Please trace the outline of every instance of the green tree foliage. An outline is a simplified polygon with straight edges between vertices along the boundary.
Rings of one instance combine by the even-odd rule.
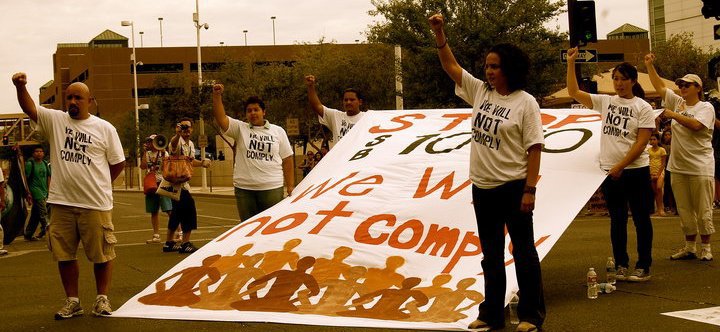
[[[153,133],[174,134],[174,125],[179,118],[186,116],[198,120],[201,111],[206,121],[206,135],[211,138],[217,133],[212,115],[211,92],[212,81],[222,83],[226,87],[222,98],[228,116],[244,120],[244,101],[250,96],[256,95],[263,99],[266,105],[266,117],[270,122],[285,127],[286,118],[298,118],[300,122],[300,142],[305,142],[308,137],[316,138],[321,136],[322,130],[315,115],[309,108],[304,80],[304,75],[313,74],[318,78],[318,94],[327,107],[342,109],[342,93],[346,88],[353,87],[365,95],[365,109],[395,109],[394,77],[394,57],[392,47],[374,44],[344,45],[322,43],[318,45],[304,45],[298,48],[295,60],[271,61],[252,55],[240,59],[228,58],[218,71],[203,71],[203,77],[206,81],[198,97],[196,73],[158,76],[154,83],[154,95],[150,100],[150,110],[141,111],[140,120],[141,140]],[[122,132],[124,146],[133,148],[133,157],[135,144],[134,126]],[[210,151],[214,150],[214,140],[209,139]],[[130,115],[127,123],[134,124],[134,115]],[[196,125],[194,133],[198,135],[199,131]]]
[[[405,104],[411,107],[453,107],[465,104],[454,96],[453,84],[441,68],[434,45],[435,40],[427,22],[428,17],[435,13],[442,13],[446,22],[445,30],[454,54],[461,66],[477,77],[484,77],[483,64],[487,51],[495,44],[503,42],[514,43],[526,51],[531,58],[532,64],[530,84],[525,90],[539,98],[553,92],[564,77],[564,68],[557,58],[563,42],[567,39],[567,35],[545,27],[546,23],[555,18],[562,10],[565,2],[545,0],[514,0],[508,1],[486,0],[372,0],[375,9],[369,14],[386,19],[372,26],[368,32],[368,39],[372,42],[402,45],[403,49],[403,79]]]
[[[705,92],[716,86],[713,79],[709,77],[707,65],[708,61],[714,56],[719,54],[718,49],[713,49],[707,50],[694,45],[692,41],[693,33],[688,32],[672,35],[670,38],[656,46],[652,51],[656,56],[656,60],[654,64],[659,75],[670,80],[674,80],[690,73],[698,74],[704,83],[703,85]],[[643,63],[641,70],[648,72]]]

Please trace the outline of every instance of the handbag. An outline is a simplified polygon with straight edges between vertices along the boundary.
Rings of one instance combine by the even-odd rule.
[[[145,176],[143,180],[143,191],[145,195],[155,194],[158,188],[156,180],[156,177],[154,172],[150,172],[145,175]]]
[[[169,182],[175,184],[186,182],[190,180],[193,174],[193,170],[191,160],[187,157],[181,154],[181,148],[179,145],[177,149],[178,150],[177,154],[170,155],[163,160],[162,173],[164,179]]]
[[[157,179],[154,171],[149,171],[145,176],[143,180],[143,191],[145,195],[155,194],[158,188],[158,186]],[[152,164],[156,164],[159,157],[159,152],[156,156],[155,160]]]

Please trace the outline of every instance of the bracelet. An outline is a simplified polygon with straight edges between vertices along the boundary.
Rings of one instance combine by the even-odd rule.
[[[438,46],[437,45],[435,46],[438,50],[442,49],[447,46],[447,37],[445,37],[444,43],[442,45]]]
[[[530,195],[535,195],[536,191],[536,187],[532,186],[530,186],[526,185],[523,190],[523,193],[532,194]]]

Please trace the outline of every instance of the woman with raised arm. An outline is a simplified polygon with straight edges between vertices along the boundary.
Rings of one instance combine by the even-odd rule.
[[[610,231],[613,254],[616,264],[617,280],[646,281],[652,277],[650,273],[653,230],[650,215],[654,205],[649,166],[649,158],[646,148],[650,137],[655,127],[655,120],[651,105],[643,100],[644,91],[637,81],[638,75],[637,69],[629,63],[621,63],[612,70],[613,85],[616,95],[592,94],[579,90],[575,70],[575,63],[578,53],[577,47],[567,50],[567,86],[569,95],[588,108],[601,112],[601,130],[599,162],[602,169],[607,172],[607,176],[601,186],[611,220]],[[634,272],[628,276],[629,260],[627,248],[628,203],[632,213],[632,217],[636,230],[638,258]]]
[[[544,139],[539,106],[533,96],[522,90],[527,84],[530,64],[527,54],[512,44],[499,44],[492,47],[486,56],[484,70],[486,81],[475,78],[458,64],[448,44],[448,40],[443,30],[444,20],[443,15],[435,14],[429,18],[442,66],[445,71],[456,84],[455,93],[472,106],[472,137],[470,163],[473,203],[483,256],[482,265],[485,284],[485,301],[480,304],[478,319],[468,325],[470,329],[499,329],[505,327],[504,304],[506,292],[506,279],[504,262],[505,236],[504,229],[508,230],[513,246],[512,253],[515,263],[520,296],[518,314],[520,321],[516,331],[537,331],[544,322],[545,310],[540,263],[534,243],[533,214],[541,151]]]
[[[651,82],[664,101],[665,109],[660,116],[671,119],[672,148],[667,167],[671,174],[671,183],[682,228],[685,238],[685,246],[669,258],[675,260],[696,259],[696,237],[700,232],[701,244],[700,260],[712,261],[710,238],[714,232],[712,203],[714,195],[714,156],[711,142],[715,119],[714,107],[709,103],[702,100],[703,92],[701,78],[694,74],[688,74],[676,80],[675,84],[680,88],[680,96],[665,86],[654,66],[655,56],[649,53],[645,58],[645,62]]]

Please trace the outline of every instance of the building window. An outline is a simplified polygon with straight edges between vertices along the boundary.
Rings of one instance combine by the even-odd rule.
[[[183,93],[183,89],[178,87],[170,87],[166,88],[138,88],[138,98],[147,98],[155,96],[170,95],[174,95]],[[131,89],[131,95],[134,99],[135,96],[134,93],[134,89]]]
[[[175,73],[182,72],[184,67],[182,63],[156,64],[149,64],[137,65],[137,73],[140,74],[168,73]],[[134,65],[130,64],[130,72],[133,73],[133,66]]]
[[[53,95],[48,98],[48,99],[41,103],[41,104],[46,105],[50,105],[54,103],[55,101],[55,95]]]
[[[209,63],[202,63],[202,71],[205,72],[215,72],[220,71],[222,67],[225,63],[221,62],[211,62]],[[197,72],[198,67],[196,63],[190,63],[190,71],[193,72]]]
[[[285,60],[287,61],[257,61],[254,63],[255,67],[275,66],[279,66],[294,67],[295,61],[289,60]]]
[[[70,83],[81,82],[85,82],[87,79],[89,75],[89,73],[87,69],[86,70],[72,80],[71,79]]]

